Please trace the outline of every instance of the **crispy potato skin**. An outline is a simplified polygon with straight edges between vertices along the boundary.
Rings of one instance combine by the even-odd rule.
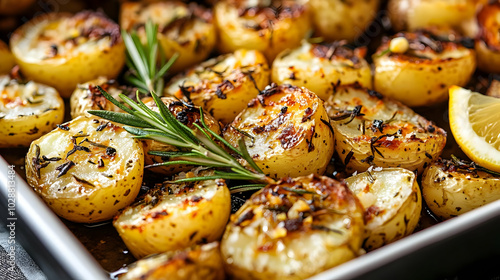
[[[45,14],[35,18],[18,28],[11,37],[10,42],[11,49],[17,63],[26,77],[51,86],[57,89],[63,97],[68,98],[79,83],[83,83],[102,76],[110,78],[116,78],[121,70],[125,63],[125,46],[121,38],[118,25],[99,13],[85,11],[74,15],[63,13],[57,13]]]
[[[321,174],[325,171],[327,165],[330,160],[334,150],[334,143],[333,134],[327,122],[328,118],[322,100],[309,90],[289,85],[278,86],[273,84],[265,89],[263,93],[249,103],[247,108],[228,126],[223,135],[225,139],[235,147],[239,147],[239,140],[243,139],[250,155],[263,172],[276,179],[288,176],[292,177],[308,175],[312,173]]]
[[[311,27],[309,10],[307,6],[300,1],[288,1],[290,0],[279,1],[271,0],[267,4],[259,3],[263,6],[253,6],[247,3],[250,1],[238,0],[224,0],[218,2],[214,8],[216,26],[218,34],[217,48],[220,52],[225,53],[232,52],[241,48],[262,51],[270,64],[278,54],[285,49],[299,46],[302,39],[304,38]]]
[[[355,40],[369,25],[375,17],[380,4],[380,0],[365,0],[361,1],[357,0],[310,0],[309,4],[311,8],[312,19],[313,25],[317,35],[324,38],[328,41],[339,40],[345,39],[351,42]]]
[[[348,172],[365,172],[371,165],[383,167],[401,167],[412,171],[417,170],[420,175],[426,166],[440,155],[446,143],[446,132],[399,102],[383,97],[380,93],[362,88],[358,85],[338,86],[333,96],[325,102],[331,125],[335,133],[336,150]]]
[[[82,223],[91,223],[111,219],[121,209],[133,202],[141,187],[143,174],[143,151],[141,143],[135,139],[122,128],[109,123],[101,127],[107,121],[101,121],[85,117],[79,117],[32,142],[26,157],[26,173],[27,181],[57,215],[70,221]]]
[[[175,117],[194,131],[196,131],[195,123],[201,126],[200,117],[200,110],[198,106],[189,107],[180,102],[176,99],[172,97],[161,97],[162,101],[168,106],[171,112]],[[145,156],[145,161],[146,165],[150,165],[163,162],[169,159],[162,159],[162,157],[149,154],[149,151],[163,151],[167,152],[180,151],[176,147],[152,140],[143,140]],[[160,166],[147,168],[148,170],[165,175],[174,175],[180,172],[189,170],[194,167],[190,165],[178,164],[179,165]],[[203,116],[205,124],[213,131],[218,134],[220,134],[221,130],[218,122],[210,115],[204,111]],[[145,104],[154,111],[159,112],[158,108],[153,100],[145,103]]]
[[[388,7],[389,17],[393,27],[397,31],[408,30],[412,31],[421,28],[427,28],[433,26],[458,27],[465,21],[474,17],[476,11],[481,5],[486,4],[489,0],[462,0],[458,1],[440,0],[389,0]]]
[[[15,64],[15,60],[7,45],[7,44],[0,40],[0,75],[10,73],[10,72],[12,68]]]
[[[169,96],[173,96],[186,99],[187,94],[194,104],[201,107],[216,119],[224,124],[232,122],[236,116],[244,109],[249,101],[258,95],[259,91],[269,84],[270,79],[269,71],[269,67],[262,53],[252,50],[238,50],[231,54],[223,55],[205,62],[173,78],[165,89],[164,95]]]
[[[205,245],[197,246],[179,251],[171,251],[160,254],[150,256],[140,260],[132,264],[127,267],[127,273],[119,276],[118,280],[159,280],[163,279],[176,280],[182,280],[186,279],[197,280],[223,280],[225,275],[218,242],[214,242]]]
[[[113,224],[132,254],[138,259],[151,254],[181,249],[201,243],[219,240],[223,232],[229,216],[231,203],[229,191],[223,179],[175,184],[166,184],[161,188],[153,189],[135,203],[122,211],[115,219]],[[208,176],[213,175],[213,171],[206,171],[197,175],[201,176]]]
[[[449,161],[440,159],[428,167],[425,171],[422,178],[422,188],[423,196],[428,206],[435,215],[442,219],[449,219],[485,205],[500,198],[500,178],[496,176],[480,171],[461,169]]]
[[[176,53],[180,55],[169,71],[176,73],[203,61],[209,56],[215,45],[216,39],[216,34],[211,11],[200,6],[194,3],[187,4],[179,1],[170,1],[168,2],[125,2],[121,4],[120,19],[120,26],[127,31],[136,30],[142,41],[146,42],[146,36],[144,27],[147,21],[150,20],[159,25],[158,40],[168,59]]]
[[[9,76],[4,76],[0,75],[0,148],[17,147],[29,147],[31,142],[49,132],[58,124],[63,123],[64,113],[64,103],[62,99],[54,88],[31,81],[25,84],[20,83],[16,80],[11,79]]]
[[[117,83],[113,80],[109,80],[104,77],[100,77],[84,84],[79,84],[71,96],[70,99],[71,116],[73,119],[80,116],[94,117],[86,111],[90,110],[105,110],[110,111],[121,112],[123,111],[107,100],[100,92],[96,86],[99,86],[108,93],[112,95],[115,99],[120,100],[118,96],[119,94],[123,93],[123,90],[118,88]]]
[[[497,33],[500,26],[500,22],[499,18],[500,14],[500,3],[496,2],[485,6],[483,8],[478,14],[477,17],[479,28],[479,36],[476,38],[475,47],[477,54],[477,58],[478,68],[484,72],[493,73],[500,73],[500,35]]]
[[[357,256],[361,247],[362,235],[364,226],[362,206],[345,184],[326,177],[311,175],[306,177],[286,178],[267,186],[253,195],[231,218],[221,242],[221,252],[226,265],[226,270],[233,279],[303,279],[347,261]]]
[[[278,84],[291,84],[297,86],[302,86],[307,88],[318,95],[321,99],[326,100],[332,93],[332,85],[343,84],[350,84],[357,82],[368,88],[372,88],[372,79],[371,68],[364,58],[367,50],[365,47],[352,50],[345,46],[346,41],[337,41],[333,43],[325,44],[310,44],[304,40],[301,47],[291,50],[286,50],[279,54],[272,64],[272,81]]]
[[[401,168],[389,168],[381,170],[376,170],[364,172],[345,179],[349,188],[359,199],[365,210],[365,219],[366,225],[363,246],[365,250],[370,251],[400,239],[411,234],[416,227],[419,221],[422,208],[422,198],[419,186],[414,173],[408,170]]]
[[[385,95],[398,100],[409,106],[426,106],[445,101],[448,97],[448,87],[452,85],[464,86],[468,82],[476,68],[475,50],[468,49],[458,43],[442,41],[437,40],[431,33],[423,31],[412,33],[398,33],[394,37],[406,37],[410,43],[410,49],[403,54],[393,53],[382,54],[389,48],[389,39],[379,47],[374,57],[375,72],[374,77],[374,88]],[[430,43],[433,47],[425,44]]]

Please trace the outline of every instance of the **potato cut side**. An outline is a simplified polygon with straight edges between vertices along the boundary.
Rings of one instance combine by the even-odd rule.
[[[10,45],[14,56],[23,73],[30,79],[52,86],[58,90],[63,97],[68,98],[75,89],[77,84],[87,82],[100,76],[106,76],[110,78],[116,78],[125,64],[125,46],[120,36],[119,26],[101,13],[88,11],[84,11],[74,15],[65,13],[52,13],[39,16],[19,27],[11,36]]]
[[[494,201],[500,199],[500,176],[496,176],[485,172],[462,165],[458,165],[448,160],[443,159],[435,162],[427,168],[422,177],[422,188],[423,196],[428,206],[435,215],[442,219],[448,219],[465,213]]]
[[[426,166],[440,155],[446,143],[446,132],[399,102],[383,97],[380,93],[363,88],[358,85],[338,86],[334,94],[325,104],[335,134],[336,150],[348,172],[364,172],[372,165],[382,167],[401,167],[421,174]]]
[[[225,124],[232,122],[236,115],[242,111],[250,100],[258,95],[259,91],[269,84],[269,67],[263,55],[259,51],[239,50],[232,54],[224,55],[209,60],[173,78],[165,89],[164,95],[180,98],[190,99],[196,105],[201,107],[218,120]]]
[[[216,37],[215,26],[213,22],[212,12],[194,3],[187,4],[180,1],[169,1],[155,2],[151,1],[149,2],[125,2],[121,4],[120,19],[120,23],[121,27],[129,32],[133,30],[137,32],[142,41],[146,42],[145,24],[150,20],[159,26],[157,35],[159,43],[165,54],[166,58],[170,58],[176,53],[180,56],[169,70],[173,72],[178,72],[203,61],[209,56],[215,45],[216,41]]]
[[[223,135],[226,140],[234,146],[238,148],[240,139],[243,139],[250,155],[258,166],[267,174],[273,178],[277,179],[289,176],[293,177],[311,174],[322,174],[330,160],[334,150],[334,139],[323,102],[318,96],[306,89],[288,85],[279,86],[272,84],[265,89],[258,97],[250,102],[245,110],[228,126]]]
[[[133,202],[141,187],[143,174],[143,151],[141,143],[122,128],[114,125],[106,121],[84,117],[78,117],[70,122],[62,125],[51,132],[32,142],[26,158],[26,169],[27,181],[57,215],[71,221],[83,223],[91,223],[111,219],[118,211]]]
[[[326,177],[311,175],[306,177],[288,178],[267,186],[253,195],[231,218],[221,243],[221,249],[228,273],[235,279],[304,279],[347,261],[357,256],[360,252],[364,227],[362,206],[345,184]]]
[[[219,240],[223,232],[229,216],[231,203],[229,191],[223,179],[196,182],[182,183],[177,184],[171,183],[164,184],[162,187],[153,189],[135,203],[121,212],[115,219],[113,224],[132,254],[138,259],[151,254],[181,249],[201,243]],[[202,171],[198,176],[208,176],[213,175],[213,171]]]
[[[31,81],[23,83],[9,77],[0,75],[0,148],[15,147],[28,147],[32,141],[51,131],[57,125],[63,122],[64,114],[64,102],[55,89],[51,87]]]
[[[372,88],[372,78],[370,66],[364,58],[367,50],[365,47],[359,48],[353,50],[347,47],[345,41],[337,41],[333,43],[321,44],[310,44],[304,40],[302,44],[299,48],[284,51],[278,55],[272,66],[272,81],[278,84],[289,84],[305,87],[317,94],[321,99],[325,100],[332,94],[334,86],[340,84],[351,84],[357,82],[368,88]]]
[[[414,173],[405,169],[399,168],[376,169],[355,175],[346,179],[346,182],[349,188],[359,199],[365,210],[365,219],[366,225],[363,246],[367,251],[373,250],[409,235],[413,232],[419,221],[422,208],[422,198],[419,186]]]
[[[205,245],[197,246],[177,251],[171,251],[150,256],[140,260],[132,264],[127,267],[127,273],[119,276],[118,280],[154,280],[158,279],[181,280],[185,279],[198,280],[221,280],[225,278],[223,264],[218,242],[214,242]]]

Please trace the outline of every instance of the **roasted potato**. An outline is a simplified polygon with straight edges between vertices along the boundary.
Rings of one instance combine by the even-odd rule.
[[[412,31],[421,28],[425,28],[435,26],[458,27],[464,22],[474,17],[477,9],[483,4],[487,3],[489,0],[389,0],[388,7],[389,16],[393,28],[397,31],[408,30]]]
[[[22,13],[31,6],[32,6],[35,1],[36,0],[3,0],[1,1],[0,2],[0,15],[18,15]]]
[[[307,33],[311,28],[308,8],[304,1],[284,0],[255,1],[245,0],[222,0],[217,3],[214,8],[216,26],[218,34],[217,46],[219,51],[223,53],[233,52],[239,49],[250,49],[262,51],[270,64],[280,52],[288,48],[293,48],[299,46],[302,39],[306,37]]]
[[[159,25],[157,36],[159,43],[167,58],[172,57],[176,52],[180,55],[169,71],[178,72],[203,61],[207,58],[215,46],[216,38],[216,34],[211,11],[200,6],[194,3],[187,4],[179,1],[164,1],[162,2],[125,2],[121,4],[120,21],[121,28],[129,32],[135,29],[143,42],[146,42],[145,24],[149,20]]]
[[[118,280],[160,280],[164,279],[173,280],[182,280],[186,279],[195,280],[220,280],[224,279],[224,270],[218,242],[214,242],[208,244],[194,247],[179,251],[171,251],[150,256],[140,260],[128,266],[126,273],[119,276]]]
[[[424,173],[422,179],[422,190],[423,196],[430,210],[441,219],[448,219],[462,214],[477,208],[493,201],[500,199],[500,177],[482,171],[464,163],[458,164],[448,160],[440,159],[429,166]]]
[[[15,62],[14,57],[10,51],[8,47],[4,42],[0,40],[0,75],[3,74],[9,74],[11,70],[13,66],[14,68]]]
[[[57,215],[70,221],[84,223],[92,223],[111,219],[118,211],[133,202],[141,187],[143,174],[143,151],[141,143],[122,128],[114,125],[106,121],[84,117],[78,117],[70,122],[59,126],[51,132],[32,142],[26,157],[26,173],[27,181]]]
[[[401,168],[375,168],[375,169],[352,176],[345,180],[349,188],[359,199],[365,210],[365,220],[366,224],[364,237],[363,248],[370,251],[400,239],[412,233],[418,224],[422,207],[422,198],[419,186],[414,173],[408,170]]]
[[[192,129],[196,130],[194,123],[202,126],[200,119],[200,112],[199,107],[183,103],[172,97],[161,97],[162,101],[167,105],[174,116],[180,121]],[[158,156],[149,154],[150,151],[157,151],[168,152],[179,151],[179,149],[171,145],[152,140],[143,140],[145,156],[145,162],[147,165],[151,165],[168,161],[168,159]],[[148,170],[166,175],[174,175],[182,171],[187,171],[193,168],[193,166],[181,164],[176,165],[149,167]],[[218,134],[221,132],[218,122],[210,115],[206,112],[203,112],[203,118],[205,123],[210,129]],[[145,103],[145,104],[154,111],[159,112],[158,108],[153,100]]]
[[[346,185],[330,178],[312,175],[293,179],[287,178],[267,186],[253,195],[231,218],[221,242],[221,250],[227,273],[235,279],[304,279],[354,258],[360,254],[364,226],[362,206]]]
[[[337,41],[333,43],[325,44],[310,44],[304,40],[302,46],[292,50],[286,50],[279,54],[272,64],[272,81],[278,84],[291,84],[297,86],[302,86],[307,88],[318,95],[321,99],[326,100],[332,92],[332,84],[351,84],[357,81],[362,85],[369,88],[372,88],[372,78],[370,65],[366,61],[364,57],[367,51],[366,47],[351,49],[346,46],[346,41]]]
[[[0,76],[0,148],[13,147],[29,147],[32,141],[51,131],[56,125],[63,122],[64,114],[64,103],[62,99],[54,88],[31,81],[26,83],[13,79],[6,75]]]
[[[273,178],[294,177],[311,174],[323,174],[333,154],[334,148],[333,132],[328,123],[328,119],[323,102],[318,96],[305,88],[301,88],[290,85],[279,86],[272,84],[265,89],[259,96],[251,101],[246,109],[238,115],[223,133],[224,138],[235,147],[239,147],[239,140],[243,139],[251,157],[264,173]]]
[[[265,86],[269,84],[269,67],[263,55],[259,51],[239,50],[232,54],[224,55],[209,60],[173,78],[165,89],[164,95],[190,100],[196,105],[201,107],[207,111],[219,121],[226,124],[234,120],[235,116],[242,111],[250,100],[258,95],[260,90],[263,90]]]
[[[448,87],[452,85],[464,86],[468,82],[476,68],[475,50],[468,49],[459,43],[445,40],[426,31],[419,31],[412,33],[398,33],[390,40],[386,40],[378,49],[374,56],[375,71],[374,76],[374,88],[383,94],[398,100],[409,106],[419,106],[430,105],[444,101],[448,98]]]
[[[490,73],[500,73],[500,35],[498,31],[500,27],[500,2],[493,2],[482,9],[477,16],[479,28],[479,35],[476,40],[475,47],[477,54],[477,58],[478,68],[483,71]]]
[[[181,249],[201,243],[219,240],[222,235],[230,213],[231,205],[230,193],[223,179],[196,182],[182,183],[164,183],[161,187],[152,189],[137,202],[123,210],[113,221],[114,226],[132,254],[138,259],[151,254]],[[202,171],[196,175],[201,177],[213,175],[213,171]]]
[[[366,0],[362,1],[356,0],[309,0],[309,4],[311,8],[312,21],[317,35],[322,37],[329,41],[346,39],[351,42],[355,40],[370,24],[376,16],[380,4],[380,0]]]
[[[383,97],[380,93],[363,88],[358,85],[337,86],[333,95],[325,103],[335,135],[336,150],[348,172],[364,172],[372,165],[382,167],[401,167],[421,174],[426,166],[440,155],[446,143],[446,132],[399,102]]]
[[[24,24],[13,33],[10,40],[11,49],[17,63],[27,78],[52,86],[58,90],[63,97],[68,98],[79,83],[83,83],[102,76],[106,76],[111,79],[116,78],[125,63],[125,47],[120,34],[119,26],[101,13],[84,11],[74,15],[65,13],[54,13],[41,15]]]
[[[85,116],[92,117],[92,115],[86,112],[89,110],[104,110],[120,112],[123,111],[107,100],[96,87],[99,86],[104,89],[107,93],[111,94],[115,99],[120,100],[118,95],[122,93],[129,95],[123,89],[119,87],[115,80],[109,80],[104,77],[100,77],[92,81],[77,85],[77,87],[70,97],[70,109],[71,117],[75,118],[79,116]]]

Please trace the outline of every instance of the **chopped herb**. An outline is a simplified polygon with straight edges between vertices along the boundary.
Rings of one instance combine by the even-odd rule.
[[[55,168],[56,170],[60,171],[60,172],[57,177],[58,178],[64,175],[68,172],[71,167],[75,166],[75,163],[73,161],[69,161]]]
[[[337,121],[343,120],[349,118],[350,118],[344,125],[348,124],[354,120],[354,118],[358,117],[359,116],[365,116],[363,115],[365,114],[361,113],[362,105],[358,105],[352,110],[343,110],[339,112],[340,114],[330,118],[332,119],[330,120]]]
[[[99,132],[103,130],[105,129],[103,128],[106,128],[109,123],[110,122],[106,122],[104,123],[99,125],[96,129],[97,132]]]
[[[66,131],[69,131],[70,128],[69,128],[68,124],[62,125],[58,125],[60,124],[56,125],[58,128]]]
[[[96,186],[91,183],[83,179],[79,178],[75,175],[72,175],[73,178],[78,182],[84,184],[86,184],[92,187],[94,187]]]
[[[116,149],[111,147],[107,147],[106,150],[106,154],[109,156],[114,156],[116,153]]]

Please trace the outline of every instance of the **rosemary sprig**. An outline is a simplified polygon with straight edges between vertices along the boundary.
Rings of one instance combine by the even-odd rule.
[[[145,24],[146,44],[142,44],[139,37],[136,32],[127,33],[126,31],[122,30],[122,35],[127,51],[127,59],[126,63],[129,69],[124,78],[126,81],[135,86],[143,93],[147,94],[150,92],[161,94],[165,83],[163,78],[169,69],[178,57],[177,53],[170,58],[166,63],[162,48],[158,44],[157,34],[158,30],[158,26],[149,21]],[[158,65],[158,56],[160,53],[160,60]]]
[[[454,155],[452,153],[451,157],[454,164],[456,166],[460,169],[467,171],[476,171],[474,170],[480,171],[496,176],[500,176],[500,173],[498,172],[493,171],[479,165],[474,162],[473,161],[469,163],[465,161],[460,159]]]
[[[200,125],[194,123],[196,130],[194,131],[176,119],[165,104],[155,94],[151,94],[160,112],[155,112],[148,107],[138,98],[137,102],[122,94],[118,95],[129,108],[119,102],[100,87],[97,87],[103,96],[127,113],[122,113],[98,110],[87,111],[91,114],[125,125],[124,129],[139,139],[149,139],[175,146],[181,150],[174,153],[170,152],[164,154],[158,151],[152,152],[152,154],[167,156],[171,160],[151,166],[183,164],[212,167],[217,169],[214,176],[187,178],[178,180],[175,182],[184,182],[217,179],[228,179],[253,181],[263,183],[273,181],[265,175],[255,163],[247,151],[244,142],[240,141],[238,149],[234,147],[207,126],[203,117],[203,112],[200,107]],[[246,168],[234,157],[217,143],[221,143],[247,162],[250,168]]]

